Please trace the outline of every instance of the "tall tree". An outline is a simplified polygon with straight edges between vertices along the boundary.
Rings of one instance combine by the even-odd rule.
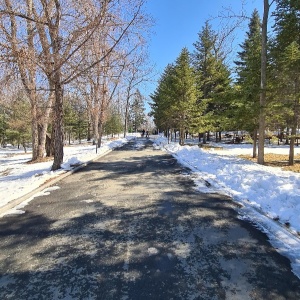
[[[294,148],[299,116],[300,94],[300,12],[300,5],[299,1],[291,0],[277,0],[276,5],[276,9],[273,14],[275,17],[274,29],[276,34],[275,41],[275,54],[278,71],[282,75],[278,85],[279,89],[278,94],[282,97],[281,101],[284,101],[287,106],[291,108],[291,117],[287,124],[291,127],[289,161],[289,165],[294,165]]]
[[[158,82],[158,85],[156,89],[153,94],[151,94],[152,103],[150,104],[151,108],[151,115],[154,119],[155,124],[160,131],[167,131],[171,128],[175,128],[176,124],[173,118],[173,113],[171,110],[171,106],[173,99],[173,81],[175,69],[174,64],[168,64],[164,70]]]
[[[264,155],[265,133],[266,114],[267,94],[267,52],[268,30],[268,25],[269,13],[270,7],[274,1],[269,2],[269,0],[264,0],[264,7],[262,23],[261,47],[261,69],[260,100],[259,123],[259,127],[258,134],[259,132],[258,147],[258,153],[257,162],[260,164],[264,164]]]
[[[176,60],[174,67],[173,81],[172,86],[172,96],[173,100],[170,108],[176,122],[180,135],[179,143],[182,145],[184,144],[185,133],[189,128],[192,121],[196,103],[197,99],[196,79],[195,76],[194,71],[191,65],[191,59],[190,54],[187,48],[183,48],[179,56]]]
[[[153,102],[151,105],[152,110],[150,114],[154,117],[154,121],[157,127],[164,130],[169,134],[169,129],[179,129],[180,137],[179,142],[182,146],[184,144],[185,132],[193,126],[195,115],[197,97],[196,80],[194,71],[191,65],[191,59],[190,54],[187,48],[183,48],[179,56],[176,60],[174,64],[169,64],[165,69],[159,81],[158,86],[154,93],[151,96]]]
[[[240,60],[235,61],[236,66],[238,91],[237,100],[234,104],[234,116],[237,120],[237,124],[244,129],[252,133],[254,143],[253,144],[253,157],[256,157],[256,145],[258,125],[260,91],[261,69],[260,56],[261,58],[261,24],[258,12],[255,8],[252,14],[249,24],[248,30],[246,33],[246,39],[240,46],[242,51],[238,52],[238,59]]]
[[[129,122],[134,132],[138,132],[136,131],[142,128],[140,127],[144,124],[145,120],[145,110],[144,99],[140,91],[137,89],[135,94],[134,94],[132,103],[130,107],[129,114]]]
[[[220,118],[227,106],[225,102],[226,98],[225,95],[230,86],[230,73],[224,61],[224,56],[222,52],[217,33],[212,28],[212,27],[207,20],[198,35],[198,39],[194,44],[195,49],[193,55],[193,63],[197,78],[197,85],[199,98],[198,99],[198,104],[201,111],[205,106],[205,116],[202,117],[206,120],[201,124],[204,124],[203,131],[220,130],[221,125]],[[204,136],[204,143],[205,141],[205,134]]]

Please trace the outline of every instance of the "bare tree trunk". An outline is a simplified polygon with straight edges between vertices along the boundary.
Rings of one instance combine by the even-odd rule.
[[[93,118],[93,123],[94,139],[94,143],[96,144],[98,143],[99,135],[99,131],[98,127],[99,121],[99,114],[100,113],[96,112]]]
[[[257,130],[256,128],[253,132],[253,153],[252,157],[255,158],[257,157]]]
[[[100,118],[99,116],[98,130],[98,134],[99,134],[97,142],[97,147],[100,148],[102,143],[103,127],[104,113],[103,109],[105,108],[101,107]],[[103,102],[102,105],[103,107]]]
[[[261,61],[261,83],[260,102],[259,125],[259,130],[258,153],[258,158],[257,162],[260,164],[264,164],[264,152],[265,130],[265,121],[266,97],[267,75],[266,77],[267,69],[267,32],[268,18],[270,5],[268,0],[264,0],[264,9],[262,25],[262,38]]]
[[[203,144],[206,144],[207,138],[206,140],[207,134],[205,131],[203,134]]]
[[[50,113],[52,109],[53,96],[54,95],[50,94],[47,108],[46,109],[42,118],[41,119],[40,124],[38,127],[38,156],[39,158],[43,158],[46,150],[46,140],[47,130],[49,119]]]
[[[39,124],[38,129],[38,156],[39,158],[43,158],[45,153],[46,140],[47,124],[41,123],[43,124]]]
[[[123,135],[125,139],[126,135],[126,134],[128,130],[128,106],[126,105],[125,111],[124,126],[124,133]]]
[[[296,131],[297,125],[293,124],[291,132],[290,144],[289,151],[289,163],[287,163],[291,166],[294,165],[294,151],[295,141]]]
[[[38,156],[38,131],[37,112],[37,107],[35,101],[32,101],[31,104],[31,128],[32,146],[32,161],[33,161],[37,160]]]
[[[54,159],[52,167],[53,172],[55,170],[60,169],[61,165],[63,162],[63,142],[64,138],[63,131],[63,88],[60,81],[60,75],[56,74],[57,80],[56,78],[55,89],[55,94],[54,115],[54,120],[53,124],[54,128]]]
[[[295,92],[294,109],[293,122],[292,126],[290,143],[289,156],[289,166],[294,165],[294,153],[295,141],[297,132],[298,120],[299,102],[299,98],[298,100],[299,94],[299,83],[297,79],[295,81]]]
[[[182,147],[184,144],[184,138],[185,132],[183,128],[181,128],[179,132],[179,143]]]
[[[128,130],[128,118],[129,112],[130,98],[130,94],[131,86],[130,84],[127,88],[126,104],[125,108],[125,112],[124,129],[124,139],[126,136],[126,134]]]

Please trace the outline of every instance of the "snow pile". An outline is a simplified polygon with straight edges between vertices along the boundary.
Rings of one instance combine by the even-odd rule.
[[[128,137],[111,141],[107,140],[104,141],[102,146],[96,150],[96,145],[83,145],[79,144],[75,146],[68,146],[64,147],[64,161],[62,165],[62,169],[53,172],[51,169],[53,163],[52,161],[30,164],[26,163],[31,160],[31,153],[25,154],[22,150],[13,149],[12,147],[0,148],[0,158],[1,162],[0,169],[0,208],[11,201],[25,195],[37,188],[50,179],[54,178],[82,164],[94,159],[103,154],[126,143],[135,136],[128,136]]]
[[[160,137],[154,144],[163,146],[181,162],[189,167],[200,175],[201,179],[210,184],[212,188],[205,191],[214,191],[225,193],[241,203],[247,205],[251,204],[254,207],[262,211],[269,217],[289,226],[294,233],[300,232],[300,174],[289,171],[282,171],[281,168],[262,166],[251,161],[239,158],[234,155],[229,153],[228,149],[224,151],[214,150],[204,150],[196,146],[180,146],[176,143],[167,144],[167,141]],[[243,148],[251,151],[251,146],[244,145]]]

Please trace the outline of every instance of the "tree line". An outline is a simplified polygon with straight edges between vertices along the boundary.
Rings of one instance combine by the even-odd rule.
[[[147,41],[153,21],[144,11],[145,0],[22,0],[5,0],[0,2],[0,60],[1,64],[0,77],[0,132],[1,144],[12,140],[25,145],[29,138],[32,146],[32,161],[38,161],[44,157],[47,137],[51,137],[51,153],[54,157],[52,170],[59,169],[63,161],[63,149],[65,140],[72,137],[93,139],[100,148],[103,134],[120,132],[124,128],[124,135],[131,125],[131,119],[134,109],[132,103],[139,93],[138,86],[152,73],[147,61]],[[134,104],[142,107],[143,102],[139,101]]]
[[[294,164],[294,145],[299,136],[298,131],[300,89],[300,2],[292,0],[280,0],[272,1],[264,0],[264,15],[262,21],[257,10],[254,10],[248,22],[248,27],[244,41],[240,44],[233,67],[229,67],[226,61],[226,53],[222,36],[215,32],[208,20],[200,31],[191,51],[184,47],[175,62],[168,65],[159,79],[157,87],[152,96],[151,113],[158,128],[167,133],[179,131],[179,141],[183,146],[186,131],[198,135],[202,138],[204,143],[209,139],[209,132],[216,132],[216,139],[221,140],[221,131],[242,130],[249,132],[253,141],[253,157],[257,157],[257,140],[262,142],[258,149],[263,148],[267,131],[276,132],[281,140],[284,133],[288,135],[286,139],[290,145],[289,164]],[[271,5],[275,7],[272,13],[274,20],[271,31],[267,35],[268,16]],[[258,157],[258,163],[265,162]]]

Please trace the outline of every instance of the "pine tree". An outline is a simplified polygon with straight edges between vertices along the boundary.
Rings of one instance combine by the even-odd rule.
[[[143,129],[141,127],[145,121],[145,108],[143,96],[139,90],[137,90],[134,95],[133,101],[130,107],[129,112],[129,126],[133,132],[137,132],[139,129]]]
[[[179,143],[183,146],[185,133],[193,126],[195,115],[195,109],[197,98],[196,80],[193,68],[192,69],[190,55],[188,49],[184,47],[179,56],[176,60],[174,64],[169,64],[165,69],[159,81],[157,89],[151,96],[153,102],[151,106],[152,110],[151,114],[154,118],[154,121],[157,127],[169,132],[170,128],[174,130],[179,129],[180,137]]]
[[[222,124],[221,120],[226,109],[228,107],[226,94],[230,88],[230,72],[224,61],[224,56],[218,43],[218,36],[212,28],[210,24],[207,21],[198,35],[198,39],[194,44],[195,49],[193,55],[193,64],[197,77],[198,101],[199,111],[205,111],[205,115],[199,118],[200,124],[199,129],[204,131],[221,130]]]
[[[123,131],[123,125],[121,116],[119,112],[115,109],[110,109],[108,117],[104,125],[104,130],[106,134],[110,134],[113,138],[114,134],[117,134]]]
[[[187,48],[184,47],[176,61],[174,69],[173,92],[174,101],[171,105],[170,109],[173,113],[180,133],[180,138],[179,142],[182,146],[184,143],[185,132],[189,130],[193,118],[193,114],[197,99],[196,80],[193,68],[192,69],[191,63],[190,54]]]
[[[277,70],[281,76],[280,80],[278,80],[278,94],[282,97],[281,101],[283,101],[286,106],[291,108],[291,117],[287,121],[288,126],[292,129],[290,141],[289,166],[294,164],[294,147],[296,135],[296,130],[298,125],[300,96],[300,2],[295,0],[278,0],[276,3],[277,5],[274,13],[275,19],[274,29],[276,36],[275,48],[274,53]]]
[[[5,146],[6,140],[6,132],[9,127],[8,122],[8,110],[4,105],[0,105],[0,146]]]
[[[260,89],[261,77],[261,27],[259,15],[257,10],[254,10],[251,17],[245,41],[240,46],[242,51],[238,52],[238,56],[239,60],[235,61],[236,66],[237,78],[236,84],[238,85],[236,99],[233,107],[234,107],[233,115],[236,120],[237,125],[252,133],[254,143],[253,146],[253,157],[256,157],[256,147],[257,133],[259,122],[258,118],[259,114]]]
[[[300,2],[297,0],[276,0],[276,8],[273,13],[275,20],[274,30],[276,34],[276,39],[277,43],[276,47],[278,51],[284,51],[286,47],[290,45],[293,41],[300,45]]]
[[[151,107],[151,111],[150,115],[154,118],[154,121],[157,127],[160,131],[164,131],[168,133],[170,128],[175,128],[176,126],[173,113],[171,110],[171,106],[172,104],[174,91],[173,86],[175,68],[173,64],[168,64],[165,69],[158,82],[158,86],[152,95],[150,96],[152,100]]]
[[[6,131],[6,135],[8,140],[13,143],[17,141],[18,147],[21,143],[26,153],[26,144],[30,142],[31,138],[31,131],[30,108],[30,104],[27,99],[22,93],[18,93],[16,98],[12,102],[10,105],[10,112],[8,122],[8,127]]]

